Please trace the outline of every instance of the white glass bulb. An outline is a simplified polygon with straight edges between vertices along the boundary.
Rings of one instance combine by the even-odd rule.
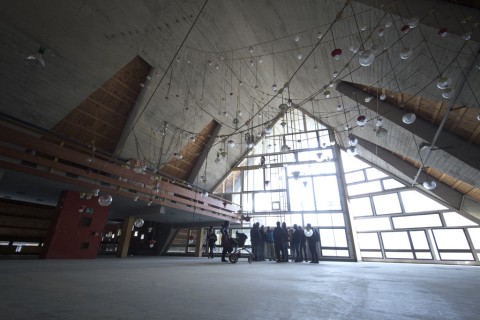
[[[384,101],[386,98],[386,94],[382,93],[379,97],[380,100]]]
[[[385,23],[385,27],[388,28],[392,26],[392,21],[388,21]]]
[[[317,35],[317,39],[321,39],[323,36],[322,32],[318,32]]]
[[[448,99],[452,98],[455,92],[455,90],[451,88],[446,88],[442,93],[442,97],[446,99]]]
[[[373,97],[371,96],[366,96],[368,97],[364,97],[366,98],[364,99],[366,103],[370,103],[368,102],[372,101]]]
[[[435,189],[437,185],[435,181],[432,180],[428,180],[423,182],[423,186],[426,188],[424,189],[431,190]]]
[[[403,115],[402,120],[405,124],[412,124],[416,119],[416,115],[412,113],[408,113]]]
[[[275,93],[277,90],[277,85],[275,84],[272,85],[272,89]]]
[[[273,132],[273,128],[271,127],[266,127],[265,130],[264,129],[266,135],[271,135]]]
[[[436,84],[438,88],[443,90],[450,86],[451,82],[451,78],[447,77],[441,77],[437,82]]]
[[[401,59],[405,60],[409,58],[410,58],[411,54],[412,54],[412,50],[409,48],[405,47],[400,50],[400,54],[399,54]]]
[[[373,62],[375,58],[375,55],[373,51],[369,50],[363,50],[359,55],[359,64],[363,66],[370,66]]]
[[[298,60],[302,60],[303,58],[303,56],[300,52],[298,55],[297,53],[297,58]]]
[[[407,25],[408,24],[410,28],[414,28],[418,26],[419,22],[419,19],[417,17],[413,17],[411,18],[407,21]]]
[[[353,53],[357,53],[359,50],[359,46],[358,46],[354,44],[353,44],[349,46],[349,50]]]
[[[98,204],[101,206],[109,206],[112,202],[113,200],[111,195],[107,194],[102,194],[98,199]]]

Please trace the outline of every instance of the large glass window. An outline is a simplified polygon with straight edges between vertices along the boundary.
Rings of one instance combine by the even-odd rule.
[[[340,210],[341,208],[340,196],[336,176],[332,175],[328,176],[313,177],[315,194],[316,206],[317,210]]]
[[[414,190],[409,191],[404,191],[400,192],[403,204],[404,204],[405,212],[409,213],[418,212],[432,211],[437,210],[443,210],[448,209],[436,201],[427,197],[419,192]]]
[[[375,196],[373,196],[373,200],[375,208],[375,211],[377,215],[389,214],[397,213],[401,213],[402,211],[399,200],[396,192],[392,194],[387,194]]]

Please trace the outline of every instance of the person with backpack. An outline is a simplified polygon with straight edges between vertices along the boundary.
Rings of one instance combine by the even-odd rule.
[[[209,259],[213,259],[214,257],[214,249],[216,244],[217,238],[217,237],[213,228],[213,226],[210,226],[210,227],[207,234],[207,238],[209,251],[208,256]]]

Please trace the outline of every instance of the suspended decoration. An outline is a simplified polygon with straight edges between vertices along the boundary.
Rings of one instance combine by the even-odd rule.
[[[248,149],[252,149],[254,146],[254,139],[255,139],[252,134],[247,132],[245,135],[245,142]]]
[[[348,154],[352,156],[357,156],[359,154],[358,147],[356,146],[351,146],[346,149],[347,154]]]
[[[111,195],[109,194],[102,194],[98,199],[98,204],[101,206],[109,206],[111,204],[113,200]]]
[[[412,124],[416,119],[416,115],[413,113],[407,113],[403,115],[402,119],[403,123],[408,124]]]
[[[436,84],[439,89],[443,90],[449,87],[452,81],[450,77],[446,77],[442,76],[437,82]]]
[[[387,97],[385,93],[381,93],[383,94],[380,94],[379,99],[383,101],[386,100]]]
[[[273,84],[272,86],[272,90],[275,92],[277,92],[277,88],[278,89],[276,84]]]
[[[365,97],[364,101],[367,103],[371,102],[373,98],[372,96],[368,96],[366,97]]]
[[[325,98],[330,98],[331,92],[329,90],[325,90],[327,91],[324,91],[324,94]]]
[[[300,171],[293,171],[292,174],[294,179],[297,180],[298,180],[300,175]]]
[[[364,115],[359,115],[356,120],[357,121],[357,125],[361,127],[364,127],[366,125],[367,121],[367,117]]]
[[[144,224],[144,220],[141,218],[136,218],[134,221],[134,226],[138,228],[141,228]]]
[[[478,113],[476,118],[477,118],[478,121],[480,121],[480,113]]]
[[[408,25],[404,25],[401,29],[401,30],[403,33],[407,33],[410,29],[410,26]]]
[[[32,54],[29,55],[24,59],[34,65],[38,65],[42,67],[45,67],[45,63],[44,54],[46,50],[45,48],[41,47],[38,51]]]
[[[227,141],[227,146],[231,148],[233,148],[235,146],[235,142],[234,141],[230,139],[230,140]]]
[[[175,152],[173,153],[174,159],[178,160],[182,160],[183,158],[182,154],[178,152]]]
[[[453,97],[455,93],[455,90],[452,88],[446,88],[442,93],[442,97],[446,99],[449,99]]]
[[[407,47],[403,47],[400,51],[399,55],[401,59],[405,60],[409,59],[412,53],[412,51],[411,49]]]
[[[349,138],[348,143],[350,146],[354,146],[358,145],[358,140],[354,135],[350,134],[349,133]]]
[[[385,33],[385,30],[383,28],[379,28],[377,32],[377,34],[379,37],[383,37]]]
[[[374,52],[370,50],[365,50],[359,53],[359,64],[362,66],[369,66],[374,62],[375,56]]]
[[[467,32],[463,34],[462,37],[465,41],[469,41],[471,38],[472,32]]]
[[[439,29],[438,34],[439,36],[444,37],[448,34],[448,29],[445,27],[443,27]]]
[[[419,22],[419,19],[416,17],[412,17],[407,21],[407,25],[412,29],[418,26]]]
[[[273,128],[269,126],[264,129],[266,130],[264,130],[266,135],[271,135],[273,132]]]
[[[423,185],[425,189],[429,190],[433,190],[435,189],[437,185],[435,181],[433,180],[427,180],[423,182]]]
[[[336,48],[331,52],[331,56],[336,60],[339,60],[342,54],[342,50],[338,48]]]

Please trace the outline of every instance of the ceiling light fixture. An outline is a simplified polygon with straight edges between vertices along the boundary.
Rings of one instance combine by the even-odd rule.
[[[423,182],[423,187],[428,190],[433,190],[435,189],[437,185],[435,181],[433,180],[427,180]]]

